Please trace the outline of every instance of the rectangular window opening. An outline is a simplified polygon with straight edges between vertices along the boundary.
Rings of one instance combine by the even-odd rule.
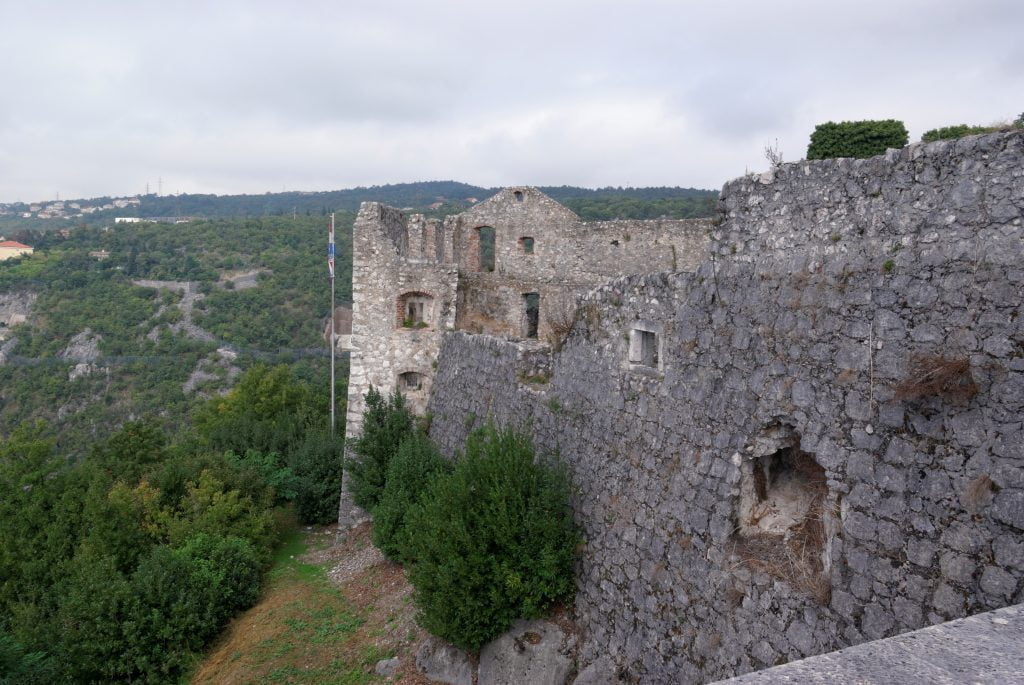
[[[424,307],[422,302],[410,301],[407,304],[406,318],[413,325],[421,323],[424,321]]]
[[[480,271],[487,272],[493,272],[495,269],[495,241],[496,237],[494,228],[489,226],[484,226],[477,228]]]
[[[630,336],[629,351],[629,362],[657,368],[659,364],[659,357],[657,333],[641,329],[632,329]]]
[[[539,293],[527,293],[523,295],[525,318],[524,334],[526,338],[537,338],[539,326],[539,302],[540,298]]]

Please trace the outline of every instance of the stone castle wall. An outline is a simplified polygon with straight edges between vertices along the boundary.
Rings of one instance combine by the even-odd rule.
[[[427,220],[420,216],[409,218],[397,210],[377,203],[362,203],[353,228],[353,284],[351,334],[340,339],[350,354],[345,435],[349,439],[359,436],[365,404],[365,395],[372,386],[386,394],[400,388],[412,410],[423,412],[431,387],[433,373],[444,332],[454,329],[458,269],[454,264],[445,260],[452,252],[444,246],[444,233],[440,222]],[[367,517],[350,499],[346,470],[339,502],[339,521],[344,527]],[[408,297],[422,302],[424,326],[404,326]],[[411,385],[404,379],[416,379],[416,386]]]
[[[1024,134],[1015,133],[912,146],[868,161],[835,160],[785,165],[771,174],[732,181],[724,189],[710,256],[695,273],[649,274],[618,279],[587,294],[565,346],[547,362],[532,348],[486,335],[446,335],[429,404],[432,437],[450,454],[459,448],[470,428],[486,418],[531,431],[540,450],[558,450],[572,469],[577,490],[574,506],[587,540],[578,569],[577,618],[583,633],[583,663],[605,654],[630,676],[648,682],[708,681],[886,636],[1024,600],[1024,324],[1019,316],[1024,282]],[[929,390],[913,360],[948,360],[947,395]],[[799,540],[812,551],[808,573],[786,565],[774,553]]]

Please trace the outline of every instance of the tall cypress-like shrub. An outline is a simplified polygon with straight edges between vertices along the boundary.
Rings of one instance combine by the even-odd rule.
[[[811,135],[807,156],[808,160],[844,157],[865,158],[882,154],[889,148],[901,148],[908,143],[908,133],[902,121],[891,120],[872,120],[836,123],[830,122],[819,124]]]
[[[570,507],[570,485],[566,469],[552,458],[536,458],[530,438],[486,425],[472,434],[451,475],[434,478],[418,504],[409,511],[407,527],[413,561],[408,568],[410,582],[414,585],[420,625],[430,632],[463,648],[476,649],[508,628],[515,619],[540,617],[554,602],[570,598],[574,589],[573,565],[578,536]]]
[[[401,563],[409,563],[414,560],[410,543],[410,532],[406,526],[409,510],[419,502],[424,491],[428,489],[434,477],[452,472],[452,463],[445,459],[426,435],[417,430],[403,440],[396,454],[389,464],[385,486],[374,514],[373,542],[390,560]]]
[[[349,475],[349,486],[355,504],[371,512],[377,506],[385,485],[389,462],[397,452],[402,441],[414,431],[415,423],[402,395],[396,391],[386,398],[372,386],[365,396],[366,408],[363,416],[361,434],[351,442],[351,457],[345,462]]]

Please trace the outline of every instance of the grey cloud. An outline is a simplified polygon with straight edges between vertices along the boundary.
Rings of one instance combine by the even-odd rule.
[[[1017,0],[812,1],[681,3],[674,0],[522,0],[514,5],[448,0],[431,3],[393,0],[332,2],[312,0],[291,6],[269,0],[185,1],[173,3],[3,3],[4,40],[0,42],[0,165],[0,201],[53,195],[133,192],[160,176],[188,191],[259,192],[308,184],[309,189],[443,177],[482,183],[680,184],[715,187],[746,169],[764,168],[763,144],[778,137],[788,160],[800,157],[813,124],[828,119],[898,116],[918,135],[926,128],[962,121],[981,123],[1018,114],[1024,58],[1019,38],[1024,6]]]

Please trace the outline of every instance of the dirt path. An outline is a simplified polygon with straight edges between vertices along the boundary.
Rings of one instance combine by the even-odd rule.
[[[168,325],[169,329],[176,333],[183,330],[188,338],[205,342],[216,342],[216,338],[212,334],[198,326],[193,321],[192,315],[195,302],[206,297],[199,290],[199,281],[165,281],[141,279],[131,281],[134,285],[158,289],[163,289],[182,293],[182,298],[176,305],[182,313],[182,319],[178,322]],[[155,341],[159,334],[159,326],[152,329],[146,336],[150,339]]]

